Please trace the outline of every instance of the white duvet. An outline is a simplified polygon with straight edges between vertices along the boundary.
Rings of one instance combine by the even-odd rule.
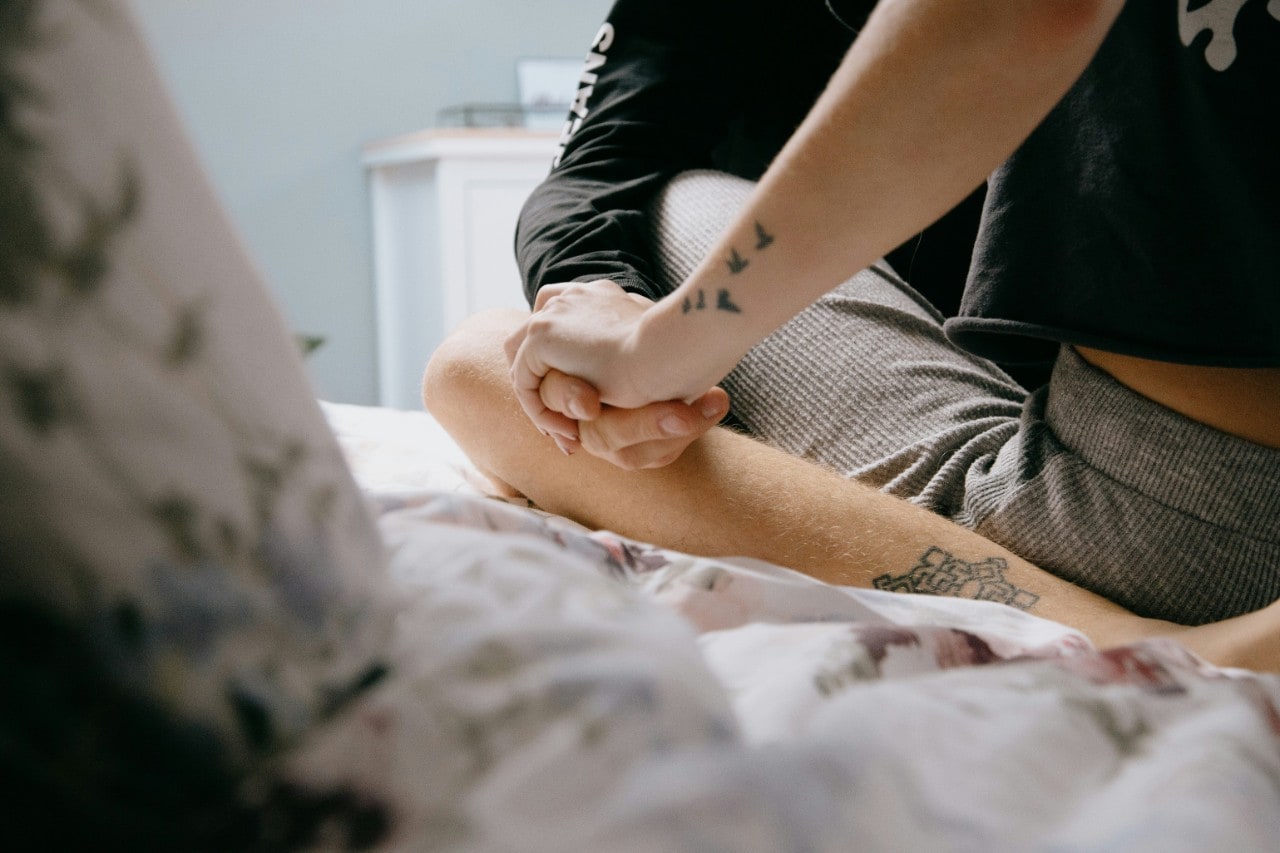
[[[550,851],[1104,850],[1280,850],[1280,679],[1212,668],[1168,642],[1099,653],[1072,630],[1000,605],[833,587],[777,567],[746,561],[700,559],[582,529],[570,522],[479,496],[483,483],[442,430],[425,414],[326,404],[326,412],[380,520],[395,578],[406,597],[395,678],[292,757],[294,772],[310,780],[353,780],[398,804],[394,849]]]

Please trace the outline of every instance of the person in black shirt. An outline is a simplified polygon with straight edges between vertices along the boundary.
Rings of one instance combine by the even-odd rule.
[[[842,3],[835,11],[860,34],[829,70],[849,31],[819,26],[818,9],[703,2],[682,18],[660,4],[619,3],[596,39],[558,164],[523,214],[516,245],[535,310],[531,318],[481,318],[446,343],[428,370],[425,401],[476,460],[546,508],[689,551],[760,556],[837,582],[946,593],[922,584],[923,553],[947,553],[949,566],[997,568],[1004,601],[1073,623],[1103,642],[1150,633],[1154,625],[1129,615],[1197,624],[1256,611],[1231,623],[1272,638],[1280,587],[1280,340],[1276,286],[1277,204],[1275,164],[1242,127],[1273,86],[1278,29],[1265,4],[1209,4],[1193,13],[1173,4],[1008,1],[976,6],[900,0],[874,8]],[[948,320],[879,260],[972,193],[991,176],[960,315]],[[1053,380],[1030,396],[982,356],[1055,360]],[[774,448],[710,426],[724,408],[723,378],[745,427]],[[526,418],[568,452],[586,450],[556,464]],[[625,474],[594,458],[655,471]],[[1181,634],[1190,643],[1221,625]]]
[[[662,0],[620,0],[592,40],[551,176],[526,201],[514,245],[531,306],[543,284],[606,279],[653,300],[665,295],[651,256],[648,206],[659,189],[678,173],[696,169],[715,169],[751,180],[758,179],[804,118],[847,51],[874,2],[849,3],[842,20],[820,0],[800,0],[780,15],[776,4]],[[946,315],[956,313],[967,272],[983,196],[981,186],[946,216],[886,255],[889,262]],[[769,61],[751,61],[752,55],[767,56]]]

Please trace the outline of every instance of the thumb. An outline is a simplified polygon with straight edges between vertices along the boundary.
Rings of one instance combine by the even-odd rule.
[[[599,416],[601,408],[600,397],[595,387],[583,380],[552,369],[543,377],[539,392],[543,402],[547,408],[564,414],[576,420],[593,420]]]
[[[715,386],[702,395],[690,401],[689,405],[700,413],[703,418],[717,422],[724,418],[728,413],[730,406],[729,396],[725,390],[719,387]]]

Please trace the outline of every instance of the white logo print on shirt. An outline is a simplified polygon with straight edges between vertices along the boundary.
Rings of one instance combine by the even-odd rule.
[[[589,112],[588,105],[598,78],[596,71],[607,62],[607,52],[613,43],[615,35],[614,27],[607,21],[600,29],[593,40],[579,80],[580,85],[571,108],[571,114],[563,129],[552,165],[552,170],[560,165],[566,145],[579,128],[583,120]]]
[[[1232,65],[1237,57],[1237,47],[1234,35],[1235,22],[1242,8],[1250,0],[1212,0],[1194,11],[1190,11],[1191,0],[1179,0],[1179,34],[1183,45],[1189,47],[1194,39],[1205,29],[1212,31],[1212,37],[1205,49],[1205,60],[1210,67],[1218,71],[1224,71]],[[1280,0],[1269,0],[1267,10],[1274,19],[1280,22]]]

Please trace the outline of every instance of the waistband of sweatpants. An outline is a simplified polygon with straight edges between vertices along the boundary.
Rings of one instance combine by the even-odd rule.
[[[1280,542],[1280,451],[1231,435],[1192,420],[1133,391],[1083,360],[1070,346],[1063,346],[1053,369],[1045,417],[1060,442],[1101,473],[1166,506],[1246,536],[1268,542]]]

